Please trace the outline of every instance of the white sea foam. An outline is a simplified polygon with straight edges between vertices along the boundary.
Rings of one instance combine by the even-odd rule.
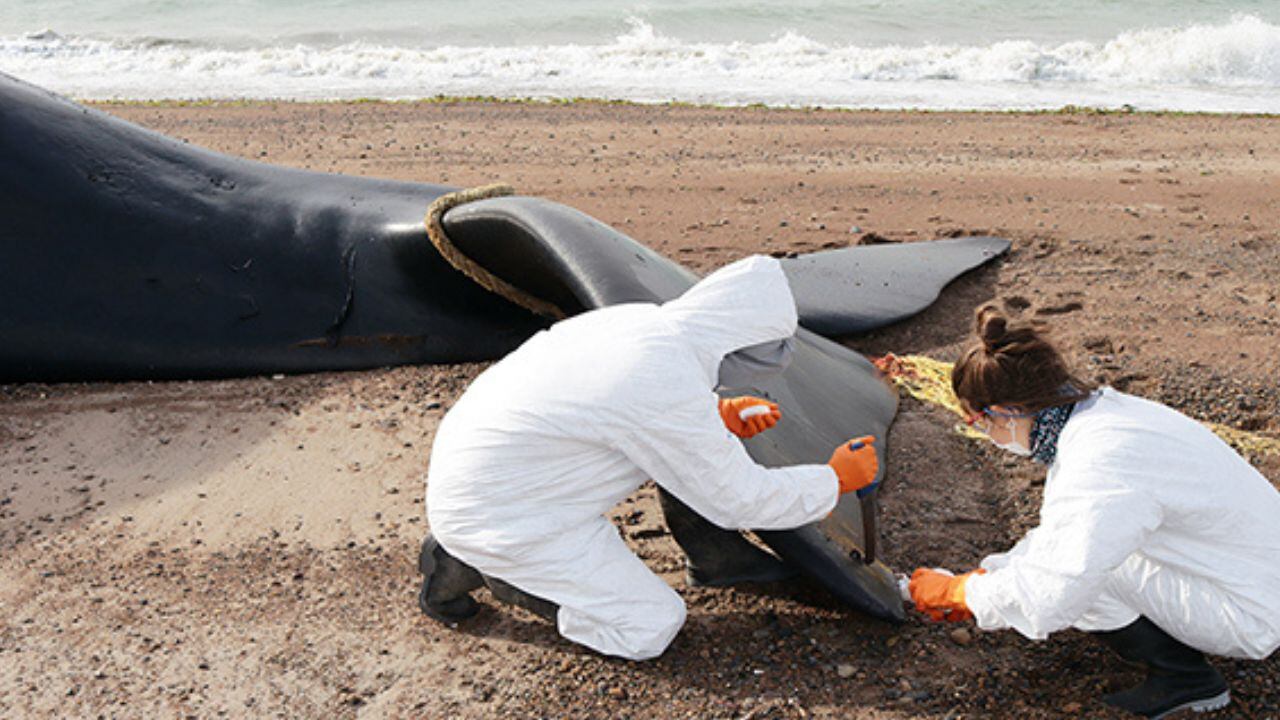
[[[630,30],[602,44],[408,47],[357,41],[325,47],[304,45],[225,48],[197,42],[100,40],[48,31],[0,39],[0,70],[75,97],[96,99],[223,98],[329,99],[364,97],[399,99],[451,95],[551,98],[590,97],[630,100],[847,107],[987,108],[1046,108],[1070,104],[1111,107],[1127,104],[1142,109],[1280,112],[1280,26],[1243,13],[1218,24],[1127,31],[1103,42],[1040,43],[1009,39],[985,45],[860,46],[818,41],[790,31],[764,42],[690,42],[660,33],[644,21],[632,20]]]

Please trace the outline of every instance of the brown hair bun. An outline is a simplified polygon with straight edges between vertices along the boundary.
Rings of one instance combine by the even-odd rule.
[[[988,304],[978,309],[975,314],[975,333],[982,342],[988,352],[995,351],[1005,343],[1008,330],[1008,319],[993,305]]]
[[[995,304],[986,304],[975,312],[974,328],[975,340],[963,354],[952,370],[952,388],[966,410],[974,411],[996,405],[1020,408],[1027,412],[1036,412],[1047,407],[1078,401],[1088,396],[1095,386],[1074,376],[1061,355],[1049,339],[1043,326],[1026,322],[1012,322]]]

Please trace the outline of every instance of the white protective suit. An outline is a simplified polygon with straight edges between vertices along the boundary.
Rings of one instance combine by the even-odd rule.
[[[1049,469],[1039,524],[1008,552],[987,557],[982,563],[988,574],[971,576],[965,587],[965,600],[982,630],[1012,628],[1035,640],[1069,626],[1088,631],[1119,630],[1142,615],[1182,642],[1211,654],[1262,659],[1280,646],[1280,493],[1254,468],[1204,426],[1167,407],[1106,388],[1077,406],[1060,435],[1056,458]]]
[[[642,660],[662,654],[685,620],[683,600],[628,549],[605,513],[650,478],[713,523],[724,528],[788,529],[818,520],[832,511],[838,496],[838,476],[825,464],[769,469],[755,463],[722,423],[714,390],[721,358],[735,349],[790,337],[797,329],[797,307],[778,261],[754,256],[724,267],[665,305],[629,304],[599,309],[565,320],[538,334],[478,377],[443,421],[434,442],[428,477],[427,512],[432,533],[451,554],[485,573],[559,605],[557,624],[562,636],[607,654]]]

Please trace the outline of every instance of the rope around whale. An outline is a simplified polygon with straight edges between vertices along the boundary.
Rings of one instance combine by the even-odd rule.
[[[442,222],[444,213],[451,209],[470,202],[486,199],[513,195],[515,191],[509,184],[497,183],[448,193],[437,198],[429,205],[424,221],[428,237],[442,257],[456,269],[485,289],[536,314],[559,320],[567,316],[555,305],[539,298],[503,280],[461,252],[444,231]]]
[[[963,412],[951,388],[950,380],[952,364],[943,362],[924,356],[913,355],[901,357],[889,354],[874,361],[877,366],[899,388],[916,399],[945,408],[962,418]],[[1246,431],[1218,423],[1201,422],[1242,455],[1258,457],[1272,455],[1280,455],[1280,438]],[[956,432],[974,439],[980,439],[984,436],[961,422],[955,426]]]

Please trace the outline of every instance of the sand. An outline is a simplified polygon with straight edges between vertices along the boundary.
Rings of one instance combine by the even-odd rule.
[[[665,656],[643,665],[599,657],[559,639],[551,627],[480,592],[482,615],[452,630],[419,615],[413,559],[424,531],[423,485],[434,429],[482,364],[206,382],[0,386],[0,717],[847,717],[851,718],[1110,717],[1095,695],[1138,678],[1084,635],[1069,631],[1037,644],[1010,633],[950,635],[953,628],[912,621],[899,629],[859,617],[803,581],[737,589],[690,589],[648,487],[613,513],[629,543],[689,602],[689,623]],[[1169,404],[1199,418],[1279,437],[1280,235],[1280,121],[1256,117],[1063,114],[939,114],[464,102],[407,104],[102,106],[111,113],[215,150],[295,167],[467,186],[497,181],[579,208],[703,273],[746,254],[804,252],[877,240],[907,242],[957,234],[996,233],[1015,242],[1008,258],[956,281],[922,316],[849,342],[867,354],[915,353],[954,360],[976,304],[995,299],[1014,312],[1051,322],[1066,353],[1083,375]],[[1042,475],[1033,467],[955,435],[942,411],[906,398],[889,439],[890,477],[883,500],[883,553],[898,568],[941,564],[961,571],[1010,543],[1035,522]],[[1280,659],[1256,663],[1220,661],[1237,701],[1222,717],[1280,718]],[[1280,481],[1280,457],[1253,458],[1271,482]]]

